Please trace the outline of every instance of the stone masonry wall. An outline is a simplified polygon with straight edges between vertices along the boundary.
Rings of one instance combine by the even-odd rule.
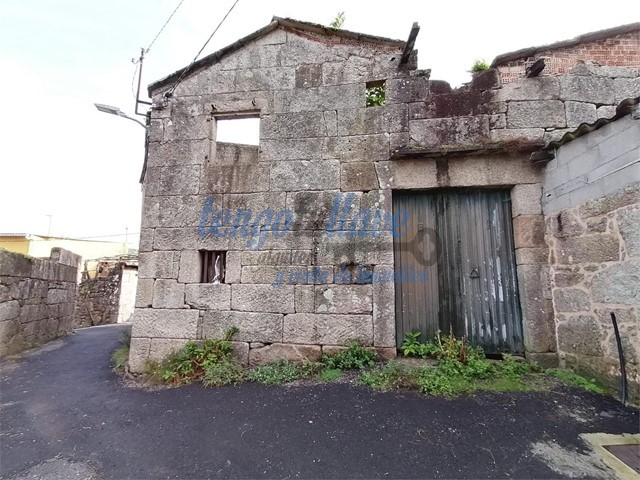
[[[636,71],[640,68],[640,30],[592,42],[582,43],[568,47],[541,51],[530,57],[522,58],[497,65],[502,83],[509,83],[516,82],[525,77],[526,69],[541,58],[545,59],[545,68],[542,74],[551,76],[563,75],[571,73],[576,65],[590,63],[606,67],[623,67],[630,68]]]
[[[457,89],[451,89],[446,82],[430,81],[426,77],[408,79],[402,84],[411,86],[415,99],[402,96],[403,101],[409,102],[409,131],[391,135],[391,152],[402,148],[415,149],[426,148],[446,150],[454,146],[470,146],[490,143],[508,145],[527,143],[545,145],[560,139],[563,135],[574,130],[583,123],[591,124],[600,118],[612,118],[615,114],[616,108],[623,100],[640,96],[640,70],[623,67],[603,67],[579,65],[569,74],[557,77],[547,76],[522,79],[515,83],[500,85],[497,71],[493,69],[474,75],[472,82]]]
[[[543,141],[589,119],[603,106],[614,106],[618,96],[626,98],[628,90],[614,90],[614,79],[593,74],[554,78],[534,78],[501,87],[495,70],[476,75],[472,83],[453,91],[446,82],[430,81],[428,71],[415,70],[415,56],[408,67],[397,68],[403,43],[363,42],[281,28],[255,40],[185,79],[167,102],[162,96],[169,87],[154,90],[148,161],[144,186],[139,278],[130,362],[132,371],[141,370],[146,358],[159,359],[188,340],[221,335],[226,326],[238,326],[236,350],[243,363],[260,363],[277,358],[319,358],[323,350],[338,348],[354,338],[386,355],[395,355],[395,285],[381,284],[359,276],[344,277],[343,266],[375,276],[393,271],[393,242],[390,222],[366,223],[363,212],[391,212],[392,190],[495,186],[511,189],[515,234],[527,352],[556,355],[541,202],[542,167],[531,165],[517,149],[493,155],[447,156],[435,160],[419,153],[457,146],[508,145]],[[216,120],[235,115],[260,115],[260,148],[216,143]],[[224,284],[200,284],[200,249],[226,251],[227,272]],[[366,84],[385,80],[386,100],[382,107],[366,107]],[[251,223],[231,221],[215,228],[225,211],[251,211]],[[291,221],[266,221],[268,213],[291,212]],[[338,219],[330,222],[336,199],[340,199]],[[623,79],[630,82],[628,91],[635,91],[636,79]],[[398,158],[409,151],[411,158]]]
[[[0,356],[17,353],[30,347],[72,332],[78,267],[81,257],[63,249],[53,248],[50,259],[34,258],[0,249]]]
[[[100,262],[96,267],[96,275],[91,279],[86,271],[83,275],[83,279],[79,285],[75,313],[75,326],[79,328],[93,326],[117,323],[118,319],[119,307],[123,269],[123,264],[119,262]]]
[[[546,238],[550,248],[551,282],[559,353],[561,362],[618,390],[620,373],[617,348],[610,313],[614,312],[618,319],[627,366],[627,372],[636,402],[640,397],[640,340],[638,329],[640,318],[640,121],[629,115],[558,149],[556,160],[547,166],[544,184],[544,207],[546,218]]]

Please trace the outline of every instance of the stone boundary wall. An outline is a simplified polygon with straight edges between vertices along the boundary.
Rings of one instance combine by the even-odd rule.
[[[636,31],[591,42],[583,43],[568,47],[541,51],[530,57],[522,58],[497,65],[502,84],[516,82],[525,77],[526,69],[541,58],[545,59],[545,68],[542,75],[556,76],[571,73],[575,65],[592,62],[603,67],[626,67],[636,70],[640,69],[640,32]]]
[[[50,259],[34,258],[0,249],[0,356],[18,353],[23,350],[61,336],[71,334],[73,327],[73,319],[76,295],[76,286],[80,256],[59,248],[52,248]]]
[[[101,262],[96,266],[97,272],[95,278],[84,278],[78,286],[77,300],[75,310],[75,326],[78,328],[117,323],[118,319],[121,285],[123,270],[123,263]],[[82,277],[89,277],[84,273]]]

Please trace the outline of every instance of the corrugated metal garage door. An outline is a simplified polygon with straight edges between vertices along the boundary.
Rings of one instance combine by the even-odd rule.
[[[422,331],[422,341],[432,338],[438,329],[445,333],[452,329],[457,337],[466,336],[472,343],[483,346],[488,353],[510,352],[515,353],[523,352],[522,329],[512,231],[510,196],[507,190],[460,190],[428,192],[394,192],[393,199],[394,214],[399,220],[399,234],[394,235],[395,267],[399,280],[396,286],[396,313],[397,343],[399,347],[406,331]]]

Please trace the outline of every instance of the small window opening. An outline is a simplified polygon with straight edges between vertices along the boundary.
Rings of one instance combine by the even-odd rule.
[[[217,284],[224,283],[226,270],[226,252],[222,251],[213,251],[201,250],[200,253],[201,275],[201,283],[212,283]]]
[[[243,118],[216,118],[216,141],[221,142],[248,145],[259,145],[260,125],[260,119],[257,117]]]
[[[379,81],[366,82],[366,106],[369,107],[382,106],[385,102],[385,94],[386,92],[384,79]]]

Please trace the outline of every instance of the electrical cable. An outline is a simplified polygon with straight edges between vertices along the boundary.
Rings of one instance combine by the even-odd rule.
[[[177,6],[164,24],[144,52],[145,54],[149,52],[151,48],[157,39],[166,27],[173,17],[184,1],[185,0],[181,0]]]
[[[206,47],[212,38],[222,25],[229,15],[233,10],[239,1],[240,0],[236,0],[231,7],[227,12],[218,25],[211,34],[207,40],[199,51],[196,55],[193,60],[183,71],[177,81],[167,93],[166,96],[171,96],[175,90],[184,78],[188,72],[195,63],[200,55]]]
[[[135,85],[136,75],[138,71],[138,67],[139,61],[138,61],[133,58],[132,59],[132,63],[136,64],[135,65],[134,73],[133,74],[131,84],[131,91],[134,99],[136,99]]]

